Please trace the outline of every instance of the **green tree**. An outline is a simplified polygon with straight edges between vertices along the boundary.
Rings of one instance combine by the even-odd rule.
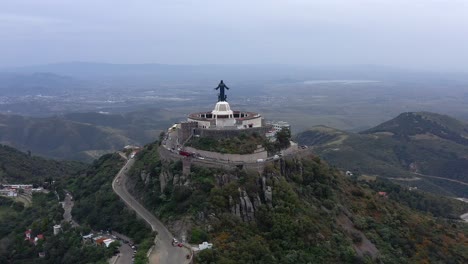
[[[287,128],[282,128],[281,130],[276,133],[276,142],[280,150],[281,149],[285,149],[289,147],[290,145],[291,133],[289,129]]]

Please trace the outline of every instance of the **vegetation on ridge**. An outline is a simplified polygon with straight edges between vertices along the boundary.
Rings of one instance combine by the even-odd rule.
[[[358,134],[331,129],[325,130],[319,127],[300,133],[296,137],[299,143],[313,146],[314,151],[332,164],[344,170],[349,170],[356,174],[377,175],[392,178],[411,178],[411,181],[400,181],[400,183],[409,186],[416,187],[439,194],[451,196],[466,196],[468,187],[457,183],[413,174],[418,173],[463,181],[468,177],[468,159],[466,155],[468,151],[468,125],[462,122],[444,115],[424,112],[420,113],[404,113],[393,119],[375,127]]]
[[[40,157],[35,156],[30,153],[24,153],[14,148],[0,144],[0,183],[27,183],[42,184],[47,179],[55,179],[69,177],[75,175],[80,171],[85,169],[87,165],[83,163],[71,161],[60,161],[50,160]]]
[[[192,171],[184,181],[182,173],[182,164],[162,162],[158,157],[157,144],[152,144],[138,154],[134,169],[130,172],[133,190],[147,206],[169,223],[179,219],[190,219],[190,241],[196,244],[206,240],[214,244],[213,249],[201,251],[196,257],[197,263],[349,263],[372,262],[397,263],[436,262],[463,263],[467,258],[468,231],[465,224],[442,218],[452,217],[466,209],[466,205],[458,201],[446,201],[452,205],[440,209],[441,204],[422,193],[408,192],[388,182],[365,183],[346,178],[317,157],[310,157],[302,159],[286,159],[267,166],[260,175],[254,171],[238,170],[230,171],[192,166]],[[271,201],[265,193],[263,182],[272,188]],[[253,207],[252,215],[246,208],[245,198],[249,200]],[[163,189],[161,179],[168,180]],[[378,195],[379,191],[386,191],[387,195]],[[241,210],[236,209],[239,204]]]
[[[216,152],[227,154],[252,154],[256,149],[257,151],[257,146],[262,146],[266,139],[257,133],[250,135],[243,133],[239,135],[240,136],[218,139],[206,137],[194,137],[185,145],[201,150]]]

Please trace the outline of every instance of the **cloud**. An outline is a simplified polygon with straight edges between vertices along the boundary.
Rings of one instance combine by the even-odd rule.
[[[134,62],[187,63],[191,64],[216,63],[222,57],[223,63],[376,64],[417,67],[435,66],[468,68],[468,53],[464,44],[468,42],[468,1],[464,0],[259,0],[252,1],[242,0],[205,0],[201,1],[185,0],[144,0],[136,1],[114,0],[40,0],[0,1],[0,56],[3,63],[17,63],[26,64],[65,61],[85,60],[115,62]]]

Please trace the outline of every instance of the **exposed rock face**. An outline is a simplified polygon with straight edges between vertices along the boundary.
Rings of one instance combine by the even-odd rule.
[[[161,192],[163,192],[168,182],[173,179],[172,173],[171,173],[167,170],[162,170],[162,171],[159,176],[160,184],[160,188]]]
[[[268,185],[270,181],[279,176],[275,173],[271,172],[260,176],[257,175],[255,182],[251,182],[250,189],[240,188],[238,190],[238,195],[233,195],[229,196],[229,209],[232,215],[239,217],[242,221],[247,222],[255,221],[255,214],[259,207],[265,204],[272,208],[272,186]],[[164,192],[165,188],[169,185],[177,186],[184,185],[190,188],[194,188],[190,183],[190,175],[178,174],[172,174],[170,163],[163,163],[162,169],[159,176],[159,180],[161,192]],[[215,185],[219,187],[225,186],[240,179],[239,177],[244,177],[241,173],[234,171],[233,172],[225,171],[214,176]],[[301,164],[296,161],[293,166],[300,166]],[[145,174],[146,175],[142,175],[147,181],[149,176]],[[286,172],[288,166],[284,165],[283,167]]]
[[[272,205],[272,187],[267,185],[266,182],[266,178],[264,175],[261,180],[262,189],[263,193],[264,200],[267,205],[271,207]]]
[[[222,187],[223,186],[231,182],[238,179],[237,176],[236,176],[232,174],[225,174],[227,173],[220,175],[216,175],[215,179],[218,186]]]
[[[140,174],[140,177],[141,179],[144,183],[146,186],[150,181],[151,177],[150,173],[147,173],[147,172],[143,170]]]
[[[159,175],[160,189],[162,193],[166,187],[168,183],[172,183],[173,186],[182,185],[189,186],[190,182],[190,171],[186,176],[183,172],[182,175],[178,174],[173,174],[171,169],[170,162],[163,162],[161,172]]]
[[[231,214],[235,215],[240,218],[242,218],[241,215],[240,210],[240,206],[239,204],[234,202],[233,198],[230,195],[229,197],[229,204],[231,208]]]
[[[179,181],[181,177],[177,174],[175,176],[174,174],[173,181],[173,185],[175,186],[179,184]]]
[[[266,186],[266,189],[264,193],[266,203],[270,206],[272,205],[272,187],[270,186]]]
[[[241,213],[243,221],[246,222],[252,221],[254,220],[254,216],[255,210],[253,205],[249,197],[246,192],[246,191],[239,189],[240,195],[240,201]]]
[[[254,199],[253,201],[254,209],[257,210],[262,203],[260,198],[259,194],[257,194]]]

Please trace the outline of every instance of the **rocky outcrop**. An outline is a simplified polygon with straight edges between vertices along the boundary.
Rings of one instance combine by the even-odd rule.
[[[240,206],[242,218],[244,222],[249,222],[254,220],[254,217],[255,209],[248,195],[247,195],[246,191],[239,189],[240,195]]]
[[[239,203],[235,203],[232,197],[230,195],[229,198],[229,203],[231,210],[231,214],[232,214],[240,218],[242,218],[241,216],[240,207]]]
[[[144,183],[146,186],[150,181],[151,177],[150,173],[147,172],[143,170],[140,174],[140,177],[141,179]]]
[[[229,183],[238,179],[239,178],[236,175],[232,174],[223,173],[225,174],[220,174],[215,176],[215,178],[217,185],[221,187]]]
[[[261,179],[261,184],[264,200],[267,205],[271,207],[272,205],[272,187],[267,185],[266,182],[266,178],[264,175]]]
[[[159,176],[160,185],[160,189],[161,193],[165,191],[164,190],[166,187],[168,182],[173,179],[173,176],[171,172],[167,170],[162,170]]]
[[[270,186],[266,186],[266,189],[264,193],[265,200],[266,204],[269,204],[267,205],[272,206],[272,187]]]

